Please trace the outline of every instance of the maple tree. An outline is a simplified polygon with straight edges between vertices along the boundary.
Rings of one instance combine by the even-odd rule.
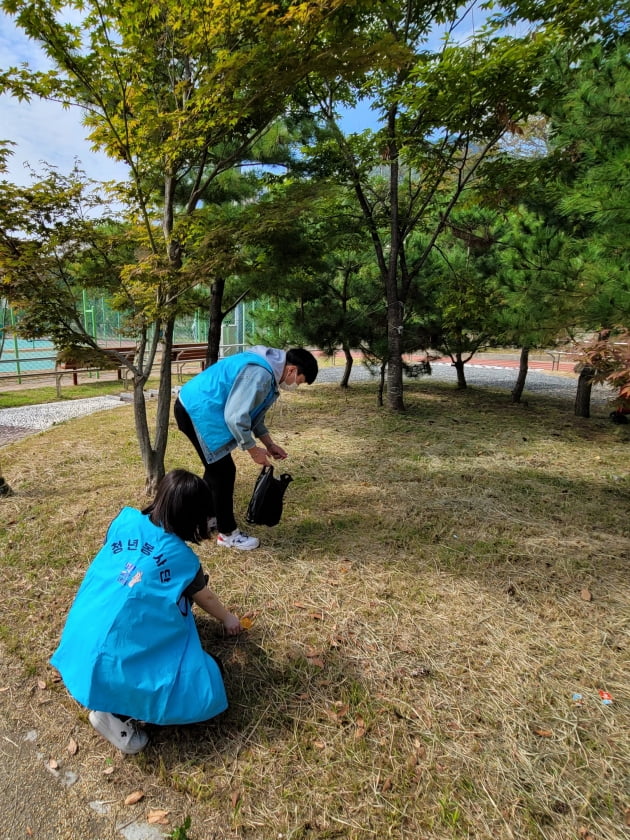
[[[623,409],[630,409],[630,331],[624,328],[617,328],[612,330],[608,330],[590,341],[578,344],[577,357],[578,363],[590,370],[590,383],[605,383],[618,390],[618,406]]]
[[[138,351],[132,366],[136,428],[147,476],[147,490],[152,493],[164,472],[171,389],[170,356],[174,319],[187,294],[200,280],[184,244],[190,241],[190,225],[210,186],[222,173],[242,162],[284,108],[290,91],[311,72],[335,77],[351,62],[368,60],[357,36],[353,36],[352,4],[346,0],[272,3],[254,0],[236,4],[222,0],[185,0],[175,5],[162,0],[45,2],[41,0],[4,0],[2,7],[47,54],[53,69],[39,72],[21,66],[0,73],[0,89],[24,100],[39,95],[82,109],[88,136],[94,146],[126,164],[130,179],[115,188],[136,258],[120,268],[121,280],[145,306],[134,322],[138,338]],[[163,348],[154,441],[149,432],[143,390],[159,345]],[[79,333],[73,339],[79,349],[84,343]]]
[[[389,408],[403,410],[402,357],[405,306],[456,204],[476,178],[483,160],[495,150],[502,137],[517,129],[518,121],[535,111],[540,64],[549,44],[543,32],[539,38],[500,36],[492,26],[478,32],[465,45],[448,38],[434,50],[427,47],[427,36],[438,21],[447,32],[460,20],[456,4],[417,2],[390,2],[378,7],[367,30],[375,37],[382,30],[390,32],[398,61],[372,74],[361,89],[361,95],[371,95],[383,126],[376,132],[346,137],[340,130],[336,113],[339,103],[358,95],[357,89],[321,84],[318,113],[325,123],[314,165],[336,172],[354,191],[372,244],[387,307],[387,395]],[[424,250],[410,248],[410,240],[420,231],[427,236]],[[381,181],[378,189],[374,190],[375,172]]]

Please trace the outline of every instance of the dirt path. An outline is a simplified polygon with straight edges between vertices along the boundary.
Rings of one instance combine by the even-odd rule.
[[[34,430],[26,427],[0,425],[0,447],[20,440],[30,434],[34,434]]]

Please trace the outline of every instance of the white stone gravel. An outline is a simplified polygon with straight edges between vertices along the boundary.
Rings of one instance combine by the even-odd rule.
[[[0,409],[0,426],[17,427],[25,429],[44,430],[54,425],[76,417],[87,415],[97,411],[112,409],[125,404],[118,396],[103,396],[28,406]]]
[[[575,400],[577,385],[577,376],[564,376],[536,369],[533,362],[526,379],[523,400],[531,398],[538,394],[544,394],[571,402]],[[514,387],[518,372],[517,368],[498,365],[467,364],[465,368],[465,374],[468,385],[473,388],[486,387],[509,391]],[[418,379],[407,379],[408,382],[438,381],[456,384],[456,371],[452,365],[442,362],[432,363],[432,376]],[[598,385],[592,388],[591,399],[591,407],[606,408],[616,395],[614,389]],[[340,381],[343,370],[343,364],[339,363],[332,367],[321,369],[315,383]],[[376,385],[376,379],[362,363],[355,361],[349,383],[373,379]]]

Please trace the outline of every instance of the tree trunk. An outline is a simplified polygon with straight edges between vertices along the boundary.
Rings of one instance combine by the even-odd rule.
[[[402,333],[403,327],[400,315],[401,306],[397,303],[389,307],[388,324],[388,350],[387,381],[388,407],[392,410],[401,412],[405,410],[403,395]]]
[[[403,329],[403,301],[400,296],[398,285],[398,271],[401,242],[399,211],[399,174],[400,170],[396,137],[396,123],[397,109],[395,105],[389,109],[387,124],[388,128],[389,182],[390,220],[390,248],[386,282],[388,355],[387,382],[388,407],[395,412],[404,411],[403,388],[402,339]]]
[[[512,402],[515,403],[520,403],[528,371],[529,347],[522,347],[520,356],[519,371],[515,384],[511,392]]]
[[[457,352],[453,364],[456,370],[457,378],[457,389],[467,389],[467,384],[465,376],[465,369],[464,371],[465,364],[462,359],[461,353]]]
[[[145,470],[145,489],[148,495],[153,495],[158,484],[153,482],[154,469],[154,454],[151,442],[146,409],[146,399],[144,389],[147,380],[145,375],[136,373],[133,378],[134,410],[134,422],[141,455]]]
[[[160,378],[158,394],[158,403],[156,416],[155,441],[151,463],[151,471],[147,473],[147,488],[151,487],[151,495],[153,495],[157,486],[165,474],[165,456],[168,439],[170,408],[171,404],[172,389],[171,370],[172,372],[171,360],[175,319],[171,318],[165,325],[162,339],[163,349],[160,367]]]
[[[148,422],[144,388],[151,373],[159,341],[165,337],[161,333],[161,325],[158,320],[153,326],[153,336],[147,349],[147,331],[143,329],[142,337],[136,347],[136,354],[131,368],[133,372],[134,418],[136,433],[142,459],[145,469],[145,489],[148,495],[153,496],[164,473],[164,452],[159,456],[152,446]],[[172,344],[172,325],[169,333],[168,324],[165,331],[167,341],[169,345],[168,353],[163,353],[162,364],[168,363],[170,377],[170,348]],[[169,400],[170,398],[170,378],[167,382]],[[165,386],[160,381],[160,390]],[[162,443],[165,450],[166,441]]]
[[[224,279],[216,279],[211,286],[211,294],[209,314],[208,345],[206,360],[207,365],[215,364],[219,359],[221,339],[221,329],[223,318],[222,306],[225,283]]]
[[[345,366],[342,378],[340,384],[341,388],[349,388],[349,381],[353,364],[353,359],[351,351],[348,345],[344,343],[343,346],[343,350],[345,358]]]
[[[379,385],[377,397],[377,403],[379,407],[382,407],[384,403],[383,397],[385,385],[386,364],[382,362],[380,369]]]
[[[575,416],[589,418],[590,416],[590,403],[592,387],[592,379],[595,374],[595,369],[589,366],[585,366],[580,370],[575,401]]]
[[[4,477],[0,474],[0,497],[6,496],[7,497],[13,495],[13,491],[6,481]]]

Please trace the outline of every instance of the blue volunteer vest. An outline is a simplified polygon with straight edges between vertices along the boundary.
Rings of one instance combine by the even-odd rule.
[[[264,401],[250,412],[251,425],[269,407],[276,397],[275,379],[272,368],[267,361],[255,353],[243,352],[220,360],[191,379],[182,387],[179,397],[193,423],[196,433],[210,452],[214,452],[230,444],[237,445],[225,421],[224,411],[227,400],[235,380],[245,366],[254,364],[267,369],[270,374],[270,390]]]
[[[111,524],[104,545],[91,564],[72,604],[59,645],[50,662],[59,671],[70,694],[80,703],[90,709],[127,715],[140,720],[161,725],[191,723],[209,719],[228,708],[225,690],[217,663],[203,650],[189,603],[183,593],[199,571],[199,560],[190,547],[178,537],[152,524],[149,518],[133,508],[124,508]]]

